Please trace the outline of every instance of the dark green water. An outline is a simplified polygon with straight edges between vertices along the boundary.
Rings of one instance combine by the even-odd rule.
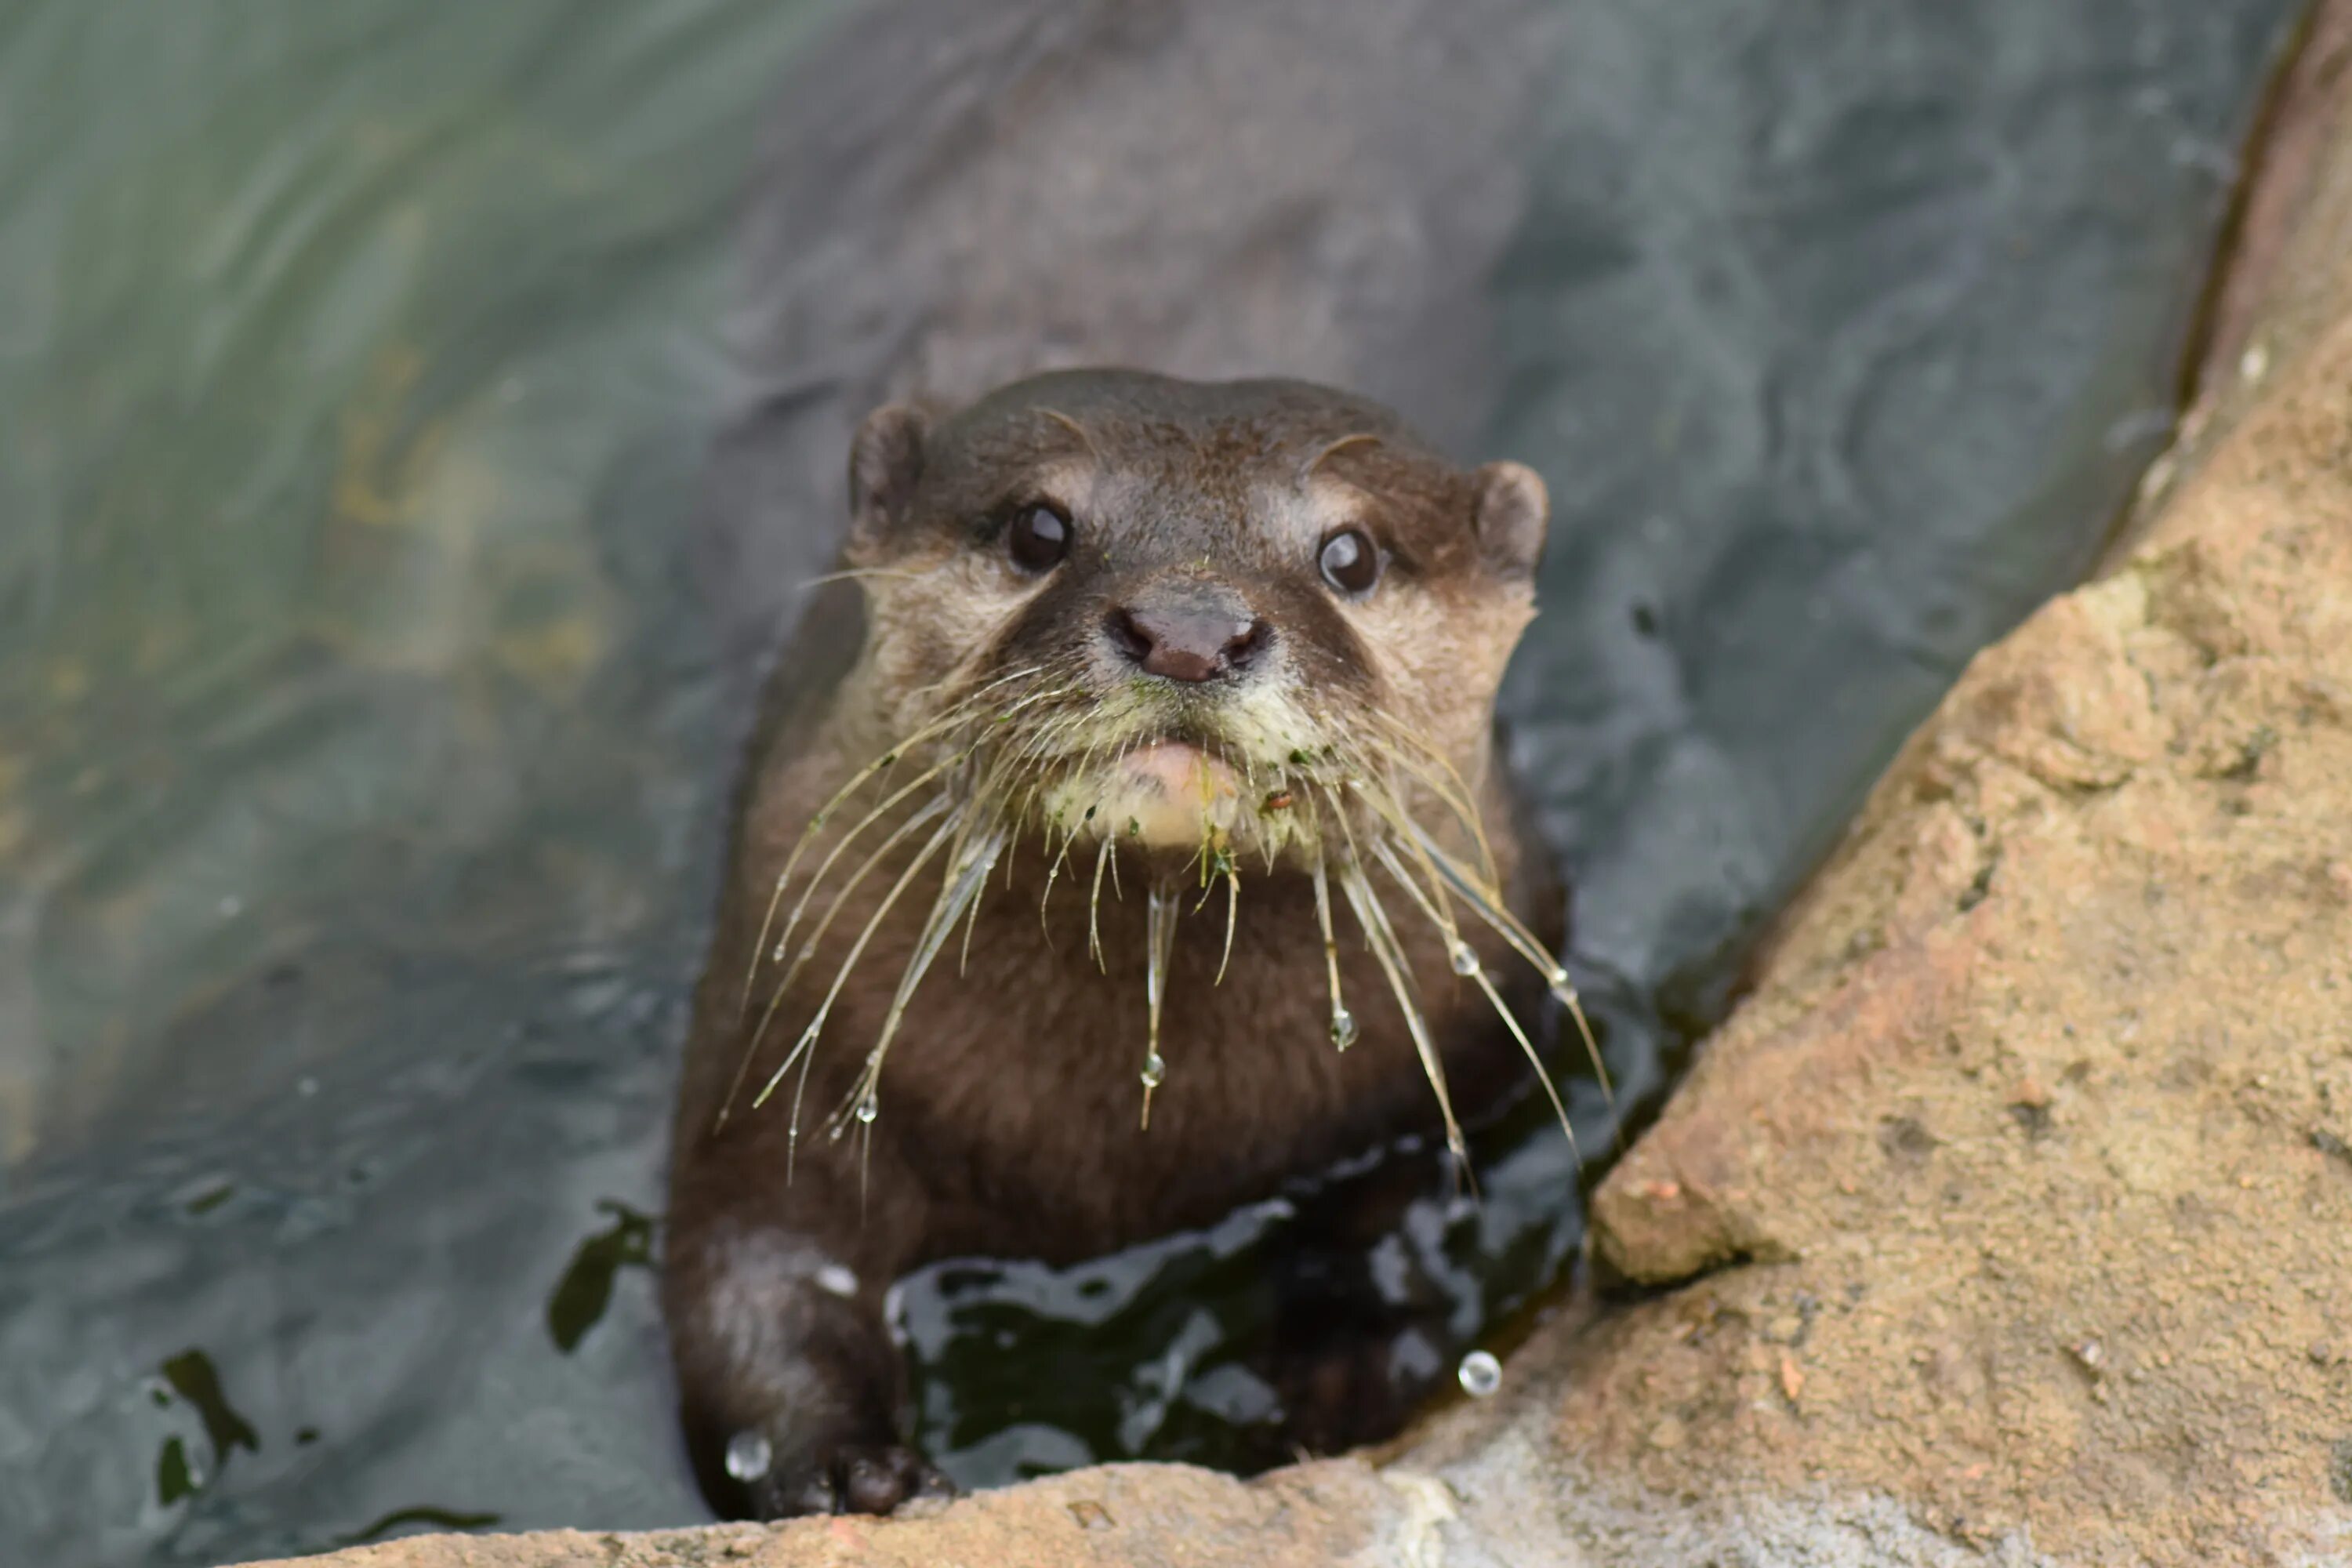
[[[774,376],[720,331],[746,280],[736,222],[767,102],[839,6],[691,0],[642,5],[19,0],[0,14],[0,1563],[165,1564],[273,1554],[409,1527],[649,1526],[702,1515],[675,1446],[649,1269],[672,1056],[698,952],[736,710],[690,559],[688,516],[712,427]],[[1885,754],[1976,647],[2082,570],[2168,424],[2182,342],[2288,0],[1916,0],[1883,6],[1566,0],[1549,86],[1525,117],[1525,188],[1475,285],[1492,331],[1468,371],[1493,396],[1453,437],[1542,468],[1558,511],[1540,622],[1506,693],[1517,762],[1578,883],[1576,961],[1602,1002],[1627,1099],[1654,1099],[1687,1028],[1717,1009],[1739,944],[1827,846]],[[968,1480],[1132,1453],[1259,1462],[1267,1406],[1248,1368],[1269,1247],[1319,1195],[1305,1191],[1200,1236],[1065,1274],[1013,1264],[935,1268],[905,1293],[927,1441]],[[1418,1197],[1363,1258],[1365,1288],[1443,1300],[1452,1357],[1557,1274],[1580,1237],[1573,1167],[1557,1133],[1524,1114],[1485,1142],[1482,1209]],[[1411,408],[1417,363],[1393,354],[1348,377]],[[884,279],[921,239],[834,230]],[[1586,1146],[1607,1146],[1597,1091],[1575,1080]]]

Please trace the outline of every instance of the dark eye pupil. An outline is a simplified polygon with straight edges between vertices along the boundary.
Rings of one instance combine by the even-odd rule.
[[[1053,506],[1038,505],[1025,509],[1014,518],[1008,533],[1008,551],[1015,564],[1029,572],[1043,573],[1059,563],[1067,552],[1071,531],[1069,521]]]
[[[1344,593],[1360,594],[1371,588],[1379,574],[1379,558],[1369,539],[1361,531],[1350,529],[1334,534],[1324,542],[1320,555],[1321,571],[1332,586]]]

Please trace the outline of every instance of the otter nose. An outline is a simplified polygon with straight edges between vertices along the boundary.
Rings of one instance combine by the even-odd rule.
[[[1271,642],[1271,626],[1251,616],[1237,603],[1139,603],[1112,609],[1106,626],[1111,643],[1145,673],[1184,683],[1202,683],[1247,668]]]

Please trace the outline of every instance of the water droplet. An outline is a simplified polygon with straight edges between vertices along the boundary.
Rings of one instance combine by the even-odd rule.
[[[774,963],[782,963],[787,955],[787,949],[785,943],[779,942],[772,951],[771,961]]]
[[[1457,940],[1454,944],[1450,955],[1451,966],[1456,974],[1467,977],[1477,974],[1481,967],[1478,956],[1466,942]]]
[[[1331,1017],[1329,1035],[1335,1047],[1343,1052],[1357,1040],[1360,1032],[1358,1024],[1350,1013],[1344,1008],[1335,1008]]]
[[[1570,975],[1564,968],[1554,965],[1546,976],[1547,983],[1556,993],[1564,990],[1573,990],[1570,985]]]
[[[858,1122],[869,1124],[875,1121],[878,1115],[878,1097],[875,1091],[869,1090],[856,1104],[855,1114]]]
[[[1166,1064],[1159,1053],[1154,1051],[1148,1054],[1144,1061],[1140,1077],[1145,1087],[1156,1089],[1164,1081],[1166,1075]]]
[[[739,1481],[751,1482],[767,1475],[772,1461],[772,1446],[761,1433],[749,1429],[736,1433],[730,1440],[725,1452],[724,1462],[728,1474]]]
[[[1457,1377],[1463,1391],[1475,1398],[1484,1398],[1493,1394],[1499,1388],[1502,1373],[1497,1358],[1484,1351],[1473,1351],[1465,1356],[1459,1364]]]

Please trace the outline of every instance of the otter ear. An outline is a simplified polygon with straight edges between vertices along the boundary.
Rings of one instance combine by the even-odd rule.
[[[1507,577],[1532,578],[1541,559],[1549,519],[1549,497],[1544,482],[1533,469],[1517,462],[1498,461],[1480,467],[1475,476],[1476,486],[1475,525],[1481,551],[1491,566]]]
[[[919,410],[902,405],[889,405],[874,411],[863,422],[852,444],[849,464],[852,540],[854,543],[877,543],[890,525],[905,516],[923,469],[928,421]]]

